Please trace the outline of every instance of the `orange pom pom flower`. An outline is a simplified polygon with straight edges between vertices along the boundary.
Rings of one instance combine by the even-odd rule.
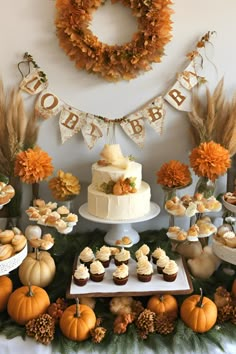
[[[21,181],[28,184],[32,184],[37,183],[47,178],[53,173],[53,169],[52,160],[48,153],[42,150],[40,147],[37,146],[33,148],[30,148],[17,154],[14,167],[14,175],[20,177]]]
[[[177,160],[171,160],[168,162],[163,164],[160,169],[157,173],[157,183],[162,185],[163,187],[170,188],[179,188],[184,187],[188,185],[192,182],[191,174],[188,165],[184,164]]]
[[[229,151],[219,144],[212,141],[209,142],[203,142],[197,147],[193,149],[189,157],[190,161],[190,165],[197,176],[201,177],[205,177],[213,181],[214,181],[221,175],[226,174],[227,170],[231,165],[231,161]]]

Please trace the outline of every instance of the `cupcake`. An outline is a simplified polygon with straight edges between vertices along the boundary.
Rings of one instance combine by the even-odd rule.
[[[138,257],[142,254],[141,253],[146,256],[150,259],[150,249],[148,245],[144,244],[136,251],[135,256],[138,261]]]
[[[168,282],[172,282],[176,279],[178,271],[178,266],[174,260],[170,260],[166,265],[164,269],[163,270],[163,279]]]
[[[122,248],[119,253],[115,254],[114,259],[116,267],[117,266],[118,266],[124,263],[125,264],[127,265],[129,262],[130,256],[130,252],[127,250],[123,248]]]
[[[125,285],[127,283],[129,274],[128,271],[128,266],[124,263],[119,266],[118,265],[116,269],[113,273],[113,282],[117,285]]]
[[[91,248],[87,247],[85,247],[81,252],[79,255],[79,259],[81,263],[85,265],[89,268],[90,265],[93,261],[95,257],[94,258],[94,254]]]
[[[152,260],[155,265],[157,261],[160,257],[160,256],[165,255],[166,255],[166,253],[162,248],[158,247],[152,252]]]
[[[160,274],[162,274],[162,272],[164,268],[168,262],[169,261],[169,257],[167,255],[163,255],[161,256],[160,256],[156,263],[157,267],[157,272]]]
[[[79,286],[85,286],[89,278],[89,271],[87,267],[84,264],[80,264],[75,271],[73,277],[74,283]]]
[[[110,263],[111,256],[111,252],[110,247],[106,246],[102,246],[96,253],[96,259],[100,261],[105,268],[108,268]]]
[[[146,255],[142,257],[140,257],[137,263],[137,277],[139,281],[144,282],[148,282],[151,280],[153,272],[153,267],[151,263],[149,261]]]
[[[105,273],[105,269],[101,262],[98,260],[96,260],[92,262],[90,266],[90,279],[95,282],[101,282],[104,278]]]

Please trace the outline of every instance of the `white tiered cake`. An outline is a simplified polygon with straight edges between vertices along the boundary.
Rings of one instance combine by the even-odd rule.
[[[118,144],[110,145],[106,144],[101,154],[102,159],[92,165],[92,182],[88,188],[88,212],[92,215],[99,218],[110,220],[127,220],[139,218],[147,214],[150,210],[150,202],[151,194],[150,187],[146,182],[142,181],[142,165],[136,162],[132,161],[127,157],[123,156]]]

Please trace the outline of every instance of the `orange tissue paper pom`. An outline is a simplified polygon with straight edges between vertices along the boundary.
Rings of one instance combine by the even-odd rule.
[[[36,147],[28,149],[17,154],[15,162],[14,171],[15,176],[19,176],[22,182],[29,184],[37,183],[45,179],[51,175],[53,171],[52,159],[47,152],[43,151],[40,147],[36,146]]]
[[[162,185],[165,187],[171,188],[184,187],[190,184],[192,180],[190,171],[188,165],[184,164],[177,160],[171,160],[168,162],[163,164],[160,169],[157,173],[157,183]]]
[[[197,175],[201,177],[206,177],[214,182],[220,175],[226,174],[227,170],[231,165],[231,161],[229,151],[225,148],[219,144],[212,141],[209,142],[203,142],[197,147],[193,149],[189,157],[190,161],[190,165],[195,173]]]

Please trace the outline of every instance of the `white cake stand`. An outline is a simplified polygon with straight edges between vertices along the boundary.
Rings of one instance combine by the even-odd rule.
[[[132,242],[128,245],[123,245],[126,247],[130,246],[130,247],[134,244],[138,243],[140,239],[138,232],[134,228],[133,230],[132,224],[149,220],[157,216],[160,212],[160,208],[155,202],[150,202],[150,210],[147,214],[142,217],[134,219],[130,219],[126,221],[113,220],[109,220],[96,217],[90,214],[87,209],[87,203],[83,204],[79,209],[79,214],[86,219],[92,221],[100,223],[108,224],[112,225],[109,231],[105,234],[104,240],[108,245],[113,246],[117,245],[117,241],[120,240],[124,236],[128,236]]]

